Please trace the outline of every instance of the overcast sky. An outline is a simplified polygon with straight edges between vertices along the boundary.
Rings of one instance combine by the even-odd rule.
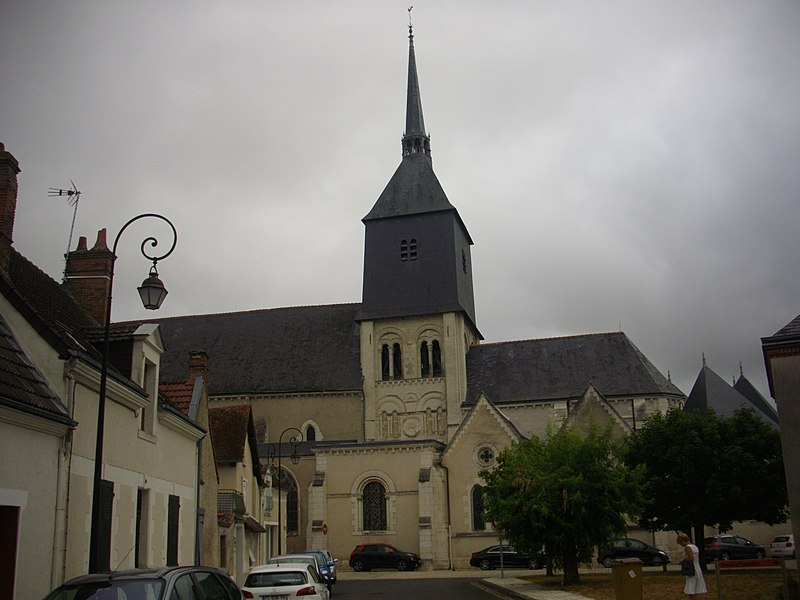
[[[525,1],[413,0],[415,46],[426,127],[430,130],[435,172],[472,235],[477,323],[487,342],[621,330],[688,395],[705,357],[709,366],[729,382],[743,364],[745,375],[768,397],[759,338],[773,334],[800,313],[800,2],[786,0]],[[106,226],[110,243],[125,221],[142,212],[159,212],[173,221],[180,235],[176,252],[158,266],[170,294],[159,316],[361,301],[364,217],[400,163],[407,67],[407,4],[394,1],[258,1],[0,0],[0,140],[22,165],[14,247],[59,281],[74,211],[64,198],[47,198],[48,187],[68,187],[71,178],[81,191],[72,246]],[[145,236],[169,237],[155,224],[137,223],[121,237],[115,282],[114,320],[146,317],[135,292],[150,267],[138,250]]]

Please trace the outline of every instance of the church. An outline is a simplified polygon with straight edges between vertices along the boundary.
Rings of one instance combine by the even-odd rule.
[[[620,332],[483,344],[475,307],[473,287],[480,274],[473,274],[470,233],[433,171],[430,137],[425,127],[412,31],[409,26],[407,100],[401,162],[371,208],[366,202],[362,299],[361,303],[292,307],[158,319],[165,348],[160,367],[161,385],[185,381],[190,353],[202,350],[208,357],[208,395],[210,407],[251,406],[261,463],[285,504],[277,536],[274,522],[263,523],[271,552],[285,539],[282,550],[327,549],[345,565],[353,547],[365,541],[385,541],[403,550],[419,553],[426,569],[466,568],[471,553],[496,542],[498,533],[483,519],[480,471],[494,467],[499,452],[517,440],[545,434],[547,427],[590,418],[611,425],[620,436],[636,431],[651,414],[682,406],[687,398]],[[281,462],[279,475],[275,469],[276,456]]]

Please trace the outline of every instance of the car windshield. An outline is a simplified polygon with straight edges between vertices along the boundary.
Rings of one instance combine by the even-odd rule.
[[[104,581],[62,586],[47,596],[45,600],[160,600],[163,581],[157,579],[149,580],[137,580]]]

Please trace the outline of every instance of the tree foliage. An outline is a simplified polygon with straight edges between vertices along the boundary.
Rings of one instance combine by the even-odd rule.
[[[594,547],[623,532],[626,525],[625,515],[639,516],[641,480],[639,469],[628,470],[618,457],[619,445],[613,440],[610,428],[602,431],[591,425],[585,431],[564,427],[555,430],[549,429],[544,440],[536,438],[515,443],[500,454],[497,469],[480,473],[486,482],[486,501],[487,517],[492,520],[514,546],[522,550],[533,552],[545,547],[548,558],[555,566],[563,568],[565,585],[579,583],[578,564],[592,560]]]
[[[748,409],[740,409],[730,418],[719,418],[713,411],[699,412],[674,409],[664,415],[657,414],[649,418],[641,430],[626,440],[625,461],[629,466],[644,469],[647,487],[645,493],[648,499],[642,515],[642,524],[652,530],[695,530],[695,539],[702,539],[704,525],[717,527],[723,532],[731,529],[734,521],[756,520],[771,524],[783,522],[787,519],[787,493],[779,434]]]

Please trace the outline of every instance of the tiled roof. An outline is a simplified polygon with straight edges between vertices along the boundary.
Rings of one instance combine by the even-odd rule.
[[[212,372],[209,383],[209,394],[233,394],[361,390],[359,325],[354,319],[360,304],[338,304],[336,305],[306,306],[168,318],[152,321],[160,324],[166,351],[161,360],[161,382],[180,382],[185,380],[189,351],[205,350],[209,357],[209,367]]]
[[[190,381],[186,381],[182,383],[168,383],[159,385],[159,391],[170,403],[174,407],[184,415],[188,416],[194,389],[194,384]]]
[[[467,357],[468,389],[465,404],[472,405],[483,391],[495,405],[514,403],[574,398],[579,397],[590,383],[605,397],[643,395],[661,395],[683,397],[683,393],[660,373],[622,332],[607,333],[484,344],[471,347]]]
[[[69,417],[68,412],[54,391],[50,388],[42,374],[38,371],[19,345],[4,320],[0,317],[0,404],[29,413],[33,413],[54,421],[73,427],[77,424]]]
[[[245,444],[248,432],[248,425],[250,418],[250,405],[240,405],[236,406],[215,408],[209,409],[209,427],[211,431],[216,461],[225,463],[242,461],[245,455]]]

